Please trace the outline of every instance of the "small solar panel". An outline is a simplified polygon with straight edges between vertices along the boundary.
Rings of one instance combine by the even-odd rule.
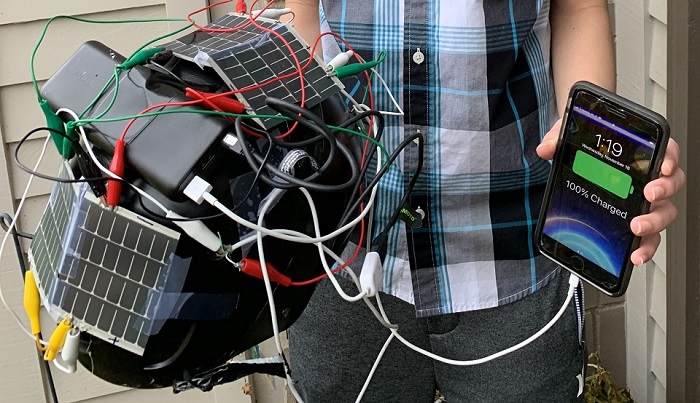
[[[220,33],[216,32],[196,31],[163,46],[173,51],[176,56],[189,60],[199,59],[198,55],[205,54],[208,65],[213,68],[231,89],[248,89],[244,92],[236,94],[237,98],[247,106],[250,114],[267,115],[276,115],[275,111],[265,105],[265,98],[273,97],[299,104],[303,96],[295,60],[292,51],[302,67],[311,59],[310,64],[304,71],[305,106],[312,107],[340,90],[343,86],[335,76],[327,74],[322,61],[316,56],[311,54],[308,46],[292,27],[278,21],[260,18],[255,21],[260,25],[275,31],[279,36],[269,33],[249,23],[249,16],[229,14],[206,27],[217,29],[239,27],[234,31]],[[280,123],[277,119],[260,119],[260,123],[268,130]],[[274,82],[270,81],[286,75],[290,77]],[[249,89],[260,84],[261,88]],[[289,44],[289,48],[285,45],[284,40]]]
[[[29,257],[44,304],[56,321],[69,315],[80,329],[137,354],[142,355],[149,336],[155,332],[153,326],[158,314],[158,305],[165,290],[174,289],[168,281],[185,279],[181,272],[171,276],[179,233],[123,209],[104,209],[88,191],[86,184],[56,183],[29,250]],[[59,176],[66,178],[70,177],[68,169],[64,167]]]

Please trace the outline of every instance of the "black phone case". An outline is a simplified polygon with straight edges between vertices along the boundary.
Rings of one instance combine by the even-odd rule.
[[[623,97],[587,81],[579,81],[572,86],[568,97],[567,106],[563,117],[559,138],[554,156],[537,225],[535,235],[535,241],[541,253],[611,297],[620,297],[626,292],[634,265],[629,259],[631,252],[638,248],[640,241],[640,237],[634,236],[632,244],[626,257],[626,263],[620,274],[619,286],[616,292],[611,292],[596,284],[596,279],[589,277],[583,272],[572,269],[570,263],[562,261],[542,247],[542,239],[544,223],[554,189],[554,180],[561,169],[562,150],[564,142],[562,140],[565,134],[571,106],[575,93],[580,90],[586,90],[604,98],[658,125],[661,129],[656,144],[656,150],[654,154],[648,182],[657,178],[660,173],[660,168],[670,135],[670,126],[663,116],[649,109]],[[640,215],[648,213],[651,204],[645,199],[640,211]]]

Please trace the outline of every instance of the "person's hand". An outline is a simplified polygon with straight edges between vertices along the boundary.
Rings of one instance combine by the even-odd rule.
[[[642,238],[638,248],[632,254],[630,259],[636,265],[641,265],[653,257],[660,243],[660,232],[666,229],[675,219],[677,215],[677,208],[670,199],[685,185],[686,175],[679,167],[680,148],[676,140],[670,139],[661,167],[661,173],[659,177],[646,185],[644,189],[644,196],[651,204],[649,213],[633,218],[630,224],[630,228],[634,234]],[[561,118],[544,137],[537,149],[538,155],[544,159],[551,159],[555,151],[561,126]]]

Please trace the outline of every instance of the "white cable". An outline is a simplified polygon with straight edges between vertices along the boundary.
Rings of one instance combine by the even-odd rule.
[[[0,257],[1,257],[7,241],[11,233],[15,226],[28,194],[29,189],[35,176],[34,174],[30,174],[30,175],[20,201],[15,212],[11,222],[9,225],[0,245]],[[14,318],[21,330],[29,336],[33,340],[37,339],[24,325],[18,314],[12,309],[11,309],[4,296],[2,289],[2,283],[0,280],[0,299],[3,305]],[[37,171],[44,157],[48,145],[51,139],[51,135],[47,135],[40,154],[32,171]]]
[[[392,332],[387,339],[379,353],[361,390],[355,402],[359,403],[363,397],[380,362],[383,356],[389,345],[395,336],[396,335]]]
[[[398,116],[404,116],[404,112],[396,100],[382,76],[374,69],[370,69],[379,77],[380,81],[386,90],[386,92],[392,102],[396,108],[397,112],[390,111],[386,111],[378,110],[378,112],[383,115]],[[370,110],[370,108],[364,104],[359,103],[356,99],[345,90],[341,89],[341,94],[345,96],[352,104],[359,108],[365,106],[363,107],[367,108],[362,110]]]
[[[320,259],[323,267],[336,290],[342,298],[349,302],[356,302],[366,296],[366,291],[361,291],[357,296],[350,296],[346,294],[336,279],[324,256],[323,245],[319,242],[314,242],[319,250],[319,254],[322,258]],[[307,200],[312,215],[312,219],[315,234],[320,234],[320,229],[319,222],[314,202],[311,196],[304,187],[298,189],[303,193]],[[268,200],[261,211],[258,221],[259,225],[261,224],[268,208],[272,205],[276,198],[284,192],[280,189],[273,189],[269,196]],[[264,251],[262,249],[262,232],[257,232],[256,236],[258,240],[258,245],[259,253],[263,253],[259,258],[261,263],[261,267],[265,267],[263,263],[264,257]],[[268,232],[279,235],[283,234],[265,229]],[[303,237],[293,237],[297,240],[307,240]]]
[[[537,332],[525,340],[515,345],[501,351],[479,359],[471,360],[456,360],[447,358],[440,356],[416,346],[405,339],[400,335],[396,329],[389,330],[406,346],[417,352],[435,360],[448,364],[458,366],[470,366],[484,363],[503,356],[515,351],[529,344],[538,338],[547,331],[561,318],[571,301],[578,283],[578,278],[574,274],[570,274],[569,283],[570,286],[568,290],[567,296],[562,306],[555,316],[542,328]],[[387,322],[389,322],[383,307],[379,305],[380,311]]]
[[[92,148],[85,131],[83,127],[77,124],[76,128],[80,134],[84,145],[92,160],[100,170],[106,175],[112,178],[123,181],[123,178],[120,177],[112,172],[101,164],[99,160],[93,152]],[[170,210],[165,207],[165,206],[152,196],[134,185],[125,181],[128,185],[142,196],[150,201],[165,213],[167,214]],[[72,116],[75,120],[79,120],[79,116],[75,112],[68,108],[59,108],[56,113],[58,114],[64,112]]]
[[[374,201],[377,190],[376,186],[372,191],[367,207],[354,219],[342,227],[326,235],[312,238],[298,237],[288,235],[281,233],[277,233],[257,224],[251,222],[243,218],[236,214],[227,207],[221,203],[212,195],[208,193],[204,193],[204,200],[206,201],[237,223],[254,231],[259,232],[272,237],[288,241],[306,244],[310,244],[328,241],[349,230],[368,214],[370,208]]]
[[[256,232],[256,237],[258,248],[259,260],[262,271],[272,322],[273,334],[278,353],[282,358],[283,354],[280,337],[275,304],[270,280],[265,258],[265,252],[263,246],[263,234],[260,232]],[[366,297],[366,292],[362,292],[355,297],[350,297],[344,292],[335,278],[334,274],[328,266],[324,254],[323,256],[324,248],[337,262],[342,260],[330,250],[319,242],[316,243],[319,249],[322,264],[335,288],[339,295],[346,300],[352,302],[362,299],[366,302],[379,321],[382,322],[380,313],[375,310],[373,306]],[[320,233],[319,223],[314,202],[311,196],[305,188],[299,188],[306,198],[312,213],[312,219],[316,236]],[[274,189],[262,209],[257,224],[261,226],[264,221],[264,217],[268,209],[283,192],[281,189]],[[365,390],[384,352],[395,335],[392,333],[386,343],[372,370],[364,388]],[[285,362],[285,372],[290,389],[292,393],[299,402],[303,402],[294,386]],[[359,285],[359,281],[352,271],[348,271],[357,285]],[[381,323],[394,331],[391,324],[387,322]],[[297,231],[285,230],[278,230],[276,231],[293,233]],[[228,256],[226,259],[233,263]],[[360,394],[364,394],[363,390]]]
[[[282,232],[276,232],[268,229],[262,226],[251,222],[239,216],[217,200],[214,196],[209,193],[205,193],[202,195],[205,201],[215,207],[238,224],[265,235],[288,241],[306,244],[321,243],[332,239],[354,227],[361,220],[368,214],[374,204],[378,189],[375,185],[371,191],[370,197],[366,206],[359,215],[342,227],[324,236],[308,237],[301,237],[288,235]],[[377,152],[377,173],[381,168],[381,153]]]
[[[386,90],[387,95],[389,96],[392,102],[398,111],[399,112],[383,112],[384,114],[398,116],[404,116],[404,112],[395,98],[392,93],[383,77],[378,72],[376,69],[372,68],[371,70],[379,79],[382,84]]]
[[[263,245],[263,238],[261,233],[257,231],[256,236],[259,255],[259,260],[262,273],[270,311],[275,344],[280,358],[284,357],[279,334],[279,329],[275,304],[271,284],[265,259],[265,255]],[[303,403],[303,400],[296,389],[289,373],[290,372],[285,360],[282,358],[286,379],[290,390],[298,402]],[[258,219],[258,224],[261,225],[268,208],[272,205],[278,195],[282,192],[278,189],[274,189],[273,193],[277,190],[276,194],[271,194],[268,200],[264,205]]]
[[[155,198],[138,187],[126,181],[103,166],[93,152],[92,147],[82,126],[76,126],[83,142],[92,160],[95,164],[103,173],[112,178],[123,181],[139,194],[150,201],[165,213],[166,218],[174,218],[179,219],[170,221],[179,227],[193,239],[198,242],[211,251],[218,252],[221,246],[219,238],[200,220],[187,220],[189,217],[184,217],[170,210],[161,203]],[[72,116],[75,121],[79,119],[78,115],[73,111],[68,108],[59,108],[57,114],[64,112]]]
[[[381,314],[367,298],[363,298],[363,299],[377,319],[382,325],[388,328],[398,328],[398,326],[385,321]],[[321,244],[322,247],[325,254],[335,261],[341,266],[346,263],[330,249],[325,245]],[[295,236],[310,238],[311,237],[303,233],[288,229],[284,229],[273,229],[270,231],[281,232]],[[247,238],[232,246],[230,250],[235,250],[245,245],[256,241],[256,236],[252,236]],[[347,274],[352,279],[359,290],[362,290],[359,280],[351,268],[346,267],[344,270]],[[238,264],[232,260],[228,254],[225,257],[228,262],[235,266]],[[319,258],[326,259],[323,255]]]

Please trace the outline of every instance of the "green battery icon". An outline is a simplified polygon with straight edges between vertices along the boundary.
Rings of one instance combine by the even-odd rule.
[[[613,167],[583,151],[580,150],[576,152],[574,160],[573,169],[574,173],[625,200],[633,191],[631,176]]]

